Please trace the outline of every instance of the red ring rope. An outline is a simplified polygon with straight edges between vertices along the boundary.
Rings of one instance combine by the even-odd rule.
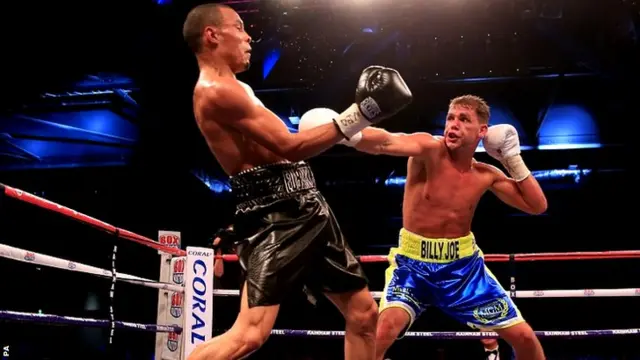
[[[640,250],[629,250],[627,251],[584,252],[562,253],[530,253],[514,254],[514,261],[520,262],[525,261],[546,261],[569,260],[583,260],[606,259],[631,259],[640,258]],[[361,255],[356,257],[363,263],[376,263],[389,261],[387,255]],[[488,254],[484,256],[485,262],[508,262],[510,255],[506,254]],[[220,255],[215,258],[233,262],[238,260],[237,255]]]
[[[606,259],[625,259],[640,258],[640,250],[626,250],[624,251],[613,251],[591,252],[568,252],[562,253],[558,252],[540,253],[526,253],[514,254],[514,261],[522,262],[523,261],[547,261],[570,260],[583,260]],[[488,262],[509,262],[510,254],[488,254],[483,257]],[[387,256],[371,255],[359,256],[360,262],[387,262]]]
[[[186,251],[166,246],[154,240],[114,226],[71,209],[10,186],[0,184],[7,196],[59,213],[112,234],[118,234],[122,239],[130,240],[173,255],[186,256]],[[583,252],[529,253],[514,254],[514,261],[542,261],[575,260],[614,259],[633,259],[640,258],[640,250],[627,250],[622,251]],[[387,262],[387,255],[363,255],[358,257],[360,261],[364,263]],[[484,256],[486,262],[509,262],[510,254],[488,254]],[[237,255],[222,255],[215,258],[233,262],[238,260]]]
[[[173,255],[186,256],[186,251],[162,245],[158,242],[151,239],[117,227],[84,214],[21,190],[6,185],[0,184],[4,189],[4,194],[15,199],[35,205],[58,213],[74,219],[78,221],[92,226],[112,234],[118,234],[121,238],[133,241]]]

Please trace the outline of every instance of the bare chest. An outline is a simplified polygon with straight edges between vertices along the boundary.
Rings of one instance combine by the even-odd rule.
[[[483,175],[475,170],[465,171],[460,171],[447,164],[442,165],[417,175],[412,179],[408,179],[408,183],[413,201],[419,202],[424,206],[433,206],[454,211],[472,211],[488,187],[487,181]]]

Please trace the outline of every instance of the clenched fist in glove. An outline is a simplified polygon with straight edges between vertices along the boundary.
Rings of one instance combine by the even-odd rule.
[[[302,132],[307,130],[330,122],[337,118],[340,115],[335,111],[328,108],[314,108],[304,113],[299,120],[298,130]],[[362,133],[358,132],[350,138],[341,140],[338,144],[354,147],[362,138]]]
[[[333,119],[345,138],[350,139],[366,127],[379,122],[396,114],[413,101],[411,92],[398,72],[394,69],[377,66],[368,66],[362,73],[359,79],[355,94],[355,103],[345,111]]]
[[[484,147],[488,154],[500,162],[506,169],[512,178],[518,182],[522,181],[530,175],[530,171],[525,164],[520,154],[520,146],[518,133],[512,125],[506,124],[490,126],[483,140]]]

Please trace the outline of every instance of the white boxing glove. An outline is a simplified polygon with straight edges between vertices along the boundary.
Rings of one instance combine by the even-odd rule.
[[[500,124],[489,127],[486,135],[483,140],[484,147],[488,154],[500,162],[506,169],[512,178],[519,182],[527,178],[531,173],[525,164],[520,154],[520,148],[519,137],[517,131],[512,125],[506,124]]]
[[[314,108],[304,113],[300,119],[298,129],[300,132],[326,124],[333,122],[334,119],[340,115],[337,112],[328,108]],[[362,139],[362,133],[358,132],[349,139],[344,139],[339,142],[339,144],[345,145],[353,147]]]

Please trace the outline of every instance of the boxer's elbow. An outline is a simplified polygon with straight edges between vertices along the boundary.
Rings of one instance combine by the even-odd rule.
[[[267,149],[277,156],[292,162],[304,160],[306,155],[301,137],[293,134],[286,134],[283,136],[275,136],[262,144]]]
[[[542,214],[546,212],[548,208],[548,205],[546,199],[543,199],[543,200],[540,205],[537,206],[534,210],[536,215],[538,215]]]
[[[529,208],[527,212],[531,215],[540,215],[546,212],[548,207],[547,200],[543,197],[537,201],[532,204],[529,204]]]
[[[313,155],[305,156],[303,155],[305,154],[296,153],[292,153],[294,154],[287,154],[283,156],[282,157],[291,162],[297,162],[306,160],[309,158],[313,157]]]
[[[322,151],[315,151],[314,146],[310,146],[296,137],[292,137],[292,138],[278,143],[273,150],[277,155],[289,161],[294,162],[302,161],[312,157],[316,155]]]
[[[536,208],[530,208],[526,209],[526,213],[527,213],[530,215],[542,215],[546,210],[546,208],[538,207],[534,207]]]
[[[547,199],[545,195],[541,190],[540,192],[536,199],[535,203],[534,210],[536,213],[537,216],[546,212],[548,208],[548,204]]]
[[[277,151],[277,155],[289,161],[294,162],[302,161],[308,158],[313,156],[313,154],[308,154],[303,144],[297,141],[292,141],[285,143],[279,144]]]
[[[315,128],[311,130],[287,136],[281,139],[274,144],[274,151],[278,155],[290,161],[295,162],[305,160],[320,154],[336,144],[342,136],[340,133],[320,132],[314,133]]]

